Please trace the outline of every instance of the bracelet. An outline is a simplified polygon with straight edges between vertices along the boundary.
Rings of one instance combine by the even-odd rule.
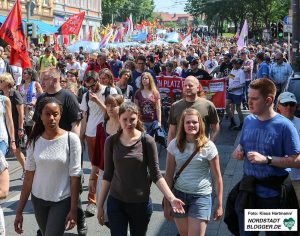
[[[16,141],[14,140],[9,141],[12,143],[13,143]]]
[[[95,179],[89,179],[89,180],[93,181],[91,180],[97,180]]]

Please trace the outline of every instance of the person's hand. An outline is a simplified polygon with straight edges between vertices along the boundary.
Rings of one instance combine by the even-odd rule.
[[[104,213],[103,207],[99,206],[98,209],[97,217],[99,224],[103,226],[105,224]]]
[[[170,201],[170,202],[173,212],[178,213],[184,214],[185,212],[184,208],[182,207],[185,205],[184,202],[183,202],[179,199],[177,198],[175,198]]]
[[[243,160],[244,158],[244,152],[242,146],[239,144],[236,148],[232,154],[233,158],[237,160]]]
[[[89,179],[88,188],[89,192],[93,193],[94,195],[96,192],[96,187],[97,183],[96,179]]]
[[[223,211],[222,206],[216,206],[215,210],[214,211],[213,217],[214,221],[218,221],[222,216],[223,215]]]
[[[73,210],[71,210],[68,214],[66,218],[65,225],[65,230],[67,231],[72,229],[76,226],[77,218],[77,209]]]
[[[163,199],[163,203],[164,217],[165,217],[167,221],[173,221],[174,219],[172,212],[172,208],[171,208],[170,204],[166,198]]]
[[[157,125],[159,127],[161,127],[161,122],[158,122]]]
[[[18,134],[19,140],[20,138],[21,140],[24,135],[24,130],[22,129],[18,129]]]
[[[10,143],[10,151],[13,152],[11,153],[15,155],[16,153],[16,146],[15,141],[11,142]]]
[[[89,92],[89,100],[94,101],[92,102],[98,103],[99,101],[99,100],[95,93]]]
[[[23,215],[22,213],[18,213],[17,211],[14,223],[14,228],[16,233],[18,234],[22,234],[23,232]]]
[[[267,162],[267,157],[257,152],[253,151],[249,151],[247,154],[248,160],[251,162],[249,163],[256,164],[266,164]]]

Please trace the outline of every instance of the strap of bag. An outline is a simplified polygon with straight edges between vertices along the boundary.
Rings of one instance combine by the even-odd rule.
[[[70,159],[70,150],[71,152],[70,147],[70,133],[68,130],[68,146],[69,150],[68,155]]]
[[[193,158],[198,152],[198,150],[195,150],[191,155],[185,162],[178,171],[175,175],[173,179],[173,185],[174,185],[176,181],[182,172],[191,161]]]

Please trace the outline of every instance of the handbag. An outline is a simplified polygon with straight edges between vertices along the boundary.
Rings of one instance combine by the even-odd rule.
[[[182,172],[191,161],[193,158],[198,152],[198,150],[195,150],[191,155],[185,162],[181,167],[176,173],[174,177],[173,178],[172,186],[171,190],[173,189],[176,182]],[[164,210],[164,204],[163,204],[165,196],[162,201],[162,207]]]

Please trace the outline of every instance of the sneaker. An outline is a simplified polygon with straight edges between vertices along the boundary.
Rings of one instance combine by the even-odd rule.
[[[91,217],[95,215],[96,214],[97,208],[95,204],[89,203],[87,206],[85,213],[86,218],[87,217]]]
[[[85,221],[82,225],[77,225],[77,228],[78,236],[86,236],[87,234],[88,229],[87,224]]]

